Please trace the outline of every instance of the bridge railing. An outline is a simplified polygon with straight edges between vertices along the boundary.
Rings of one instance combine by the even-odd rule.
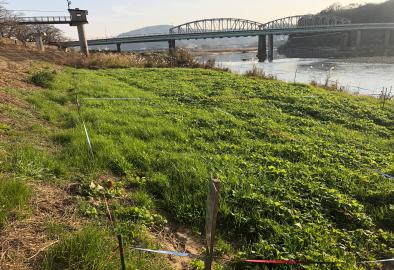
[[[71,21],[71,17],[69,16],[55,16],[49,17],[45,16],[47,17],[18,17],[16,21],[19,23],[43,23],[41,24],[49,23],[47,24],[56,23],[70,23]]]

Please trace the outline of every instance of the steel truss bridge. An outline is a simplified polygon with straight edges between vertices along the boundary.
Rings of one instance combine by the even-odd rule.
[[[121,44],[132,43],[159,42],[169,42],[170,53],[174,54],[176,40],[206,39],[213,38],[225,38],[255,36],[259,36],[259,50],[258,55],[260,60],[264,60],[267,56],[267,44],[268,46],[268,58],[272,61],[273,53],[273,35],[283,35],[298,34],[319,33],[342,32],[347,33],[357,31],[357,45],[361,40],[361,31],[366,30],[385,30],[389,31],[394,30],[394,23],[376,23],[352,24],[350,20],[340,17],[325,15],[298,15],[279,19],[265,23],[261,23],[254,21],[232,18],[221,18],[207,19],[190,22],[171,28],[168,34],[139,36],[134,36],[118,38],[92,39],[88,41],[89,46],[116,44],[119,52],[121,49]],[[78,41],[60,43],[59,46],[66,48],[80,46]]]

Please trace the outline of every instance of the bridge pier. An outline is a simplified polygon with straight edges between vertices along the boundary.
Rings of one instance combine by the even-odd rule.
[[[42,36],[43,36],[42,33],[36,33],[35,36],[36,45],[39,52],[40,51],[42,52],[45,51],[45,47],[44,46]]]
[[[121,43],[117,43],[116,45],[117,49],[117,52],[120,53],[121,53]]]
[[[356,48],[360,48],[361,46],[362,32],[363,31],[359,30],[357,31],[356,32]]]
[[[389,54],[389,50],[391,38],[391,32],[390,30],[386,30],[385,32],[384,43],[384,52],[386,56]]]
[[[342,49],[347,50],[351,47],[351,32],[345,32],[343,38],[343,40]]]
[[[80,48],[81,52],[82,53],[87,56],[89,56],[89,52],[88,45],[85,32],[84,25],[85,24],[79,24],[77,25],[79,40],[80,44]]]
[[[273,34],[269,34],[268,37],[268,61],[271,62],[273,61],[274,57],[274,43]]]
[[[76,26],[78,31],[80,50],[85,56],[89,56],[88,42],[87,42],[84,25],[88,23],[87,18],[88,12],[87,10],[73,9],[69,9],[71,20],[70,26]]]
[[[265,61],[267,58],[267,54],[266,39],[266,35],[259,35],[258,38],[258,51],[257,55],[259,62],[265,62]]]
[[[172,39],[168,41],[169,45],[169,54],[171,57],[175,57],[176,55],[176,41],[173,39]]]

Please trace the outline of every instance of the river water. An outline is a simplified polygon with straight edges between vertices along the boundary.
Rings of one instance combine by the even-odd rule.
[[[383,88],[390,88],[394,87],[394,64],[356,63],[347,63],[346,60],[324,59],[308,59],[288,58],[278,55],[272,63],[258,63],[256,56],[256,52],[236,53],[214,53],[196,57],[200,62],[204,62],[210,59],[215,59],[217,67],[229,68],[232,72],[244,73],[255,66],[263,71],[267,74],[276,76],[280,80],[291,82],[309,83],[313,81],[324,85],[328,79],[330,84],[337,84],[346,91],[357,94],[366,95],[379,95]]]

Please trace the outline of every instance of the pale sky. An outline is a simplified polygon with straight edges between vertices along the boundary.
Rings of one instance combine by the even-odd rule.
[[[89,9],[87,32],[89,38],[110,36],[114,36],[124,32],[148,26],[163,24],[178,25],[183,23],[200,19],[223,17],[230,17],[246,19],[257,21],[262,23],[279,18],[295,15],[300,15],[318,12],[323,9],[336,2],[346,5],[352,3],[376,3],[385,2],[381,0],[270,0],[110,0],[72,0],[72,8]],[[7,5],[8,9],[19,10],[65,11],[63,12],[43,12],[23,11],[26,16],[66,15],[66,0],[7,0],[9,4]],[[68,37],[75,39],[77,36],[76,29],[68,26],[62,26],[61,28]]]

